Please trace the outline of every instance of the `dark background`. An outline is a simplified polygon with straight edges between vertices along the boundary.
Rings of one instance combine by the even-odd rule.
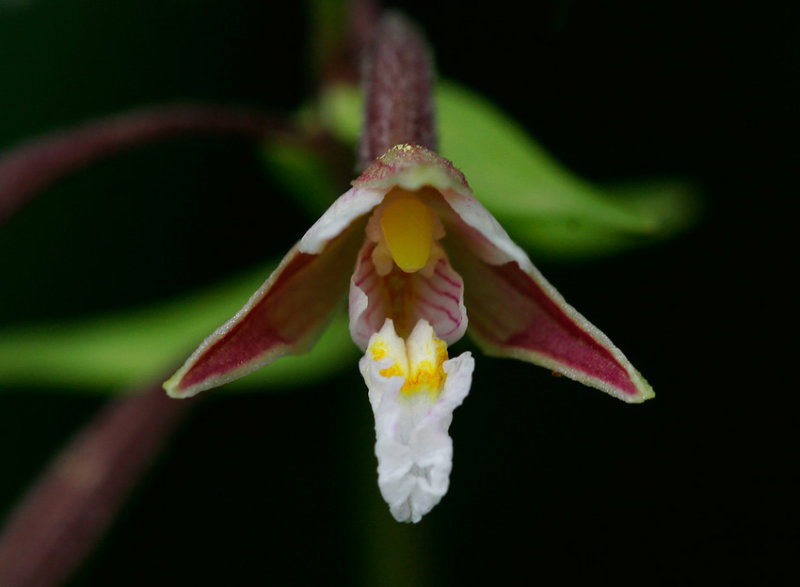
[[[471,395],[454,419],[455,464],[448,497],[417,526],[396,525],[379,497],[374,471],[372,417],[356,364],[346,376],[292,393],[212,394],[193,411],[73,584],[83,585],[187,584],[206,580],[227,584],[335,584],[393,585],[518,584],[592,580],[767,584],[798,579],[797,435],[794,312],[788,277],[797,267],[790,255],[795,219],[788,208],[797,195],[800,20],[791,3],[767,2],[739,8],[708,2],[539,2],[523,16],[515,3],[397,2],[421,24],[435,49],[440,73],[489,95],[570,168],[598,183],[666,175],[691,180],[703,190],[705,213],[697,227],[681,238],[613,258],[567,263],[535,262],[570,302],[611,337],[655,387],[657,399],[635,407],[528,365],[479,356]],[[283,253],[311,223],[264,172],[252,144],[239,139],[181,139],[120,156],[64,181],[20,212],[0,230],[0,325],[88,315],[172,297]],[[306,4],[214,0],[0,1],[0,149],[42,132],[131,107],[187,98],[247,104],[288,113],[310,94]],[[104,402],[56,389],[4,388],[0,397],[0,515],[5,514],[57,448]]]

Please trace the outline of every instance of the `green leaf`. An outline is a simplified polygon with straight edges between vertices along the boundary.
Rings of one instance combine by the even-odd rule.
[[[614,252],[673,234],[688,227],[696,216],[697,208],[693,191],[687,184],[673,181],[651,181],[605,190],[592,186],[565,169],[515,123],[481,97],[453,84],[443,84],[438,94],[442,154],[450,159],[464,172],[476,195],[497,217],[517,240],[529,247],[554,256],[582,256]]]
[[[634,210],[638,206],[643,207],[643,213],[657,216],[661,223],[658,230],[653,232],[626,230],[574,217],[540,219],[523,216],[503,218],[502,223],[519,244],[542,255],[558,259],[573,259],[612,254],[647,245],[659,239],[684,230],[691,225],[691,219],[697,218],[699,205],[694,188],[688,184],[674,180],[652,181],[622,185],[608,189],[610,201],[616,198],[624,205]]]
[[[14,328],[0,331],[0,385],[46,385],[69,391],[113,393],[159,378],[166,379],[204,338],[237,311],[270,273],[270,268],[255,271],[231,282],[185,298],[125,313],[72,322],[45,324]],[[308,355],[284,358],[254,374],[228,385],[226,389],[245,389],[264,390],[303,385],[356,366],[358,351],[350,340],[346,316],[336,317],[317,345]]]
[[[338,83],[327,87],[322,94],[318,105],[320,121],[329,131],[341,141],[355,145],[359,141],[363,119],[363,95],[358,86]]]
[[[331,134],[341,141],[355,146],[360,136],[363,122],[363,112],[364,104],[363,93],[357,85],[349,85],[342,82],[326,86],[320,94],[319,100],[316,105],[320,122]],[[300,116],[307,116],[307,110],[301,109]]]
[[[516,123],[485,99],[466,89],[451,83],[441,83],[436,90],[441,154],[449,159],[465,174],[476,196],[498,219],[518,242],[540,255],[569,258],[612,253],[671,236],[691,226],[698,214],[697,196],[689,184],[672,180],[652,180],[604,189],[589,184],[558,163]],[[360,120],[361,96],[355,87],[338,86],[322,95],[321,118],[326,126],[343,141],[355,141],[354,125]]]
[[[263,158],[269,171],[287,192],[294,197],[303,208],[314,218],[318,217],[347,187],[335,186],[319,155],[308,146],[292,143],[278,138],[273,140],[264,140],[262,147]]]

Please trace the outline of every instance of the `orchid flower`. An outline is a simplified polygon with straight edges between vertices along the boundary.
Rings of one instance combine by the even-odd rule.
[[[446,494],[452,463],[452,442],[448,434],[453,412],[469,393],[474,363],[469,351],[450,359],[447,349],[468,331],[485,353],[531,361],[629,402],[640,402],[654,395],[651,388],[610,340],[564,301],[490,213],[475,198],[463,174],[431,148],[435,144],[428,54],[419,34],[403,19],[395,16],[384,19],[366,70],[366,129],[361,146],[364,162],[379,154],[305,234],[239,312],[204,341],[164,386],[171,397],[185,398],[243,376],[283,356],[309,350],[336,311],[349,286],[349,326],[352,339],[364,354],[359,363],[375,418],[379,488],[396,520],[418,522]]]
[[[447,433],[453,411],[468,393],[474,361],[469,352],[449,360],[447,349],[468,331],[486,353],[525,360],[548,368],[628,402],[640,402],[653,396],[652,389],[606,336],[568,305],[472,193],[464,177],[450,162],[420,145],[396,145],[369,165],[346,192],[311,227],[247,304],[204,342],[164,386],[172,397],[185,398],[245,375],[281,357],[309,349],[337,309],[349,283],[350,336],[364,353],[360,364],[376,419],[379,486],[396,519],[417,521],[435,505],[447,490],[453,448]]]
[[[185,398],[243,376],[286,355],[303,353],[315,344],[349,290],[349,327],[351,337],[363,354],[359,363],[375,418],[379,488],[396,520],[418,522],[447,493],[452,465],[452,441],[448,433],[454,411],[469,393],[475,363],[469,351],[451,359],[448,349],[468,332],[486,354],[525,360],[548,368],[633,404],[654,396],[651,388],[610,340],[566,303],[490,213],[475,198],[463,174],[438,154],[431,96],[430,58],[418,33],[402,19],[392,15],[383,21],[366,69],[366,118],[361,146],[362,174],[307,232],[241,310],[207,339],[164,385],[171,397]],[[0,537],[0,559],[21,563],[13,570],[59,576],[89,547],[107,521],[93,515],[98,506],[111,510],[185,406],[160,402],[151,385],[147,393],[120,399],[64,452]],[[0,221],[11,214],[26,199],[65,174],[127,146],[183,133],[222,132],[255,136],[266,141],[285,125],[256,113],[225,108],[185,106],[156,108],[98,121],[67,132],[49,135],[0,157]],[[136,461],[121,475],[110,475],[76,492],[51,490],[72,482],[64,473],[80,460],[108,470],[119,456]],[[475,112],[491,119],[484,106],[467,99],[466,116],[462,104],[449,104],[450,119],[470,120],[469,131],[484,139],[499,128],[505,145],[518,145],[504,120],[493,120],[489,130],[476,123]],[[171,328],[182,337],[193,337],[185,316],[210,315],[205,303],[177,311],[170,306]],[[123,332],[117,339],[130,342],[131,321],[102,323],[83,338],[107,344],[109,331]],[[343,358],[321,342],[309,366],[319,374]],[[56,561],[51,554],[77,526],[87,540]],[[163,353],[134,341],[132,346],[146,348],[148,357],[121,351],[128,363],[144,363]],[[15,350],[28,333],[23,328],[19,337],[4,336],[5,348]],[[164,332],[142,327],[142,314],[136,313],[136,328],[162,340]],[[31,544],[49,558],[47,566],[26,553]],[[476,182],[478,191],[506,194],[514,202],[513,190],[491,189]],[[75,331],[63,336],[63,348],[76,346]],[[448,140],[469,144],[462,134],[449,132]],[[40,348],[33,344],[37,366],[41,364]],[[37,368],[35,377],[45,377],[50,370]],[[96,359],[96,353],[81,348],[78,352]],[[19,373],[5,364],[5,377]],[[107,386],[106,375],[92,376]],[[472,171],[475,160],[461,163]],[[323,96],[319,119],[325,119]],[[164,348],[177,345],[171,337]]]

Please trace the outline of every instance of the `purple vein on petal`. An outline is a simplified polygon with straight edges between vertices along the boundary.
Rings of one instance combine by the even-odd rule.
[[[352,278],[350,296],[351,334],[357,345],[365,349],[372,334],[379,331],[387,318],[391,317],[397,332],[409,333],[420,319],[425,319],[431,324],[438,337],[451,344],[461,338],[467,326],[467,317],[463,299],[464,286],[460,278],[450,265],[446,257],[438,260],[435,270],[428,277],[421,272],[405,275],[395,266],[390,273],[382,276],[378,274],[371,255],[376,245],[367,241],[363,246]]]
[[[237,107],[190,104],[174,104],[139,109],[90,121],[72,128],[53,132],[31,140],[0,154],[0,223],[6,219],[28,199],[64,176],[102,159],[113,155],[126,148],[188,134],[229,134],[260,137],[272,132],[289,130],[289,125],[260,112]]]

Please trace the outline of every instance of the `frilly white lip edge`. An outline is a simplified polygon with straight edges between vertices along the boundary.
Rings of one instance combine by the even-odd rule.
[[[454,409],[460,405],[469,392],[474,364],[471,354],[466,352],[455,358],[444,361],[441,366],[446,376],[434,399],[428,393],[402,394],[401,389],[405,381],[403,376],[384,376],[381,371],[392,367],[397,360],[392,355],[402,351],[391,350],[413,345],[423,345],[433,340],[433,330],[427,322],[420,320],[406,341],[396,335],[392,321],[387,319],[382,329],[371,338],[370,345],[379,340],[386,342],[390,353],[377,360],[372,357],[369,349],[358,365],[369,389],[369,398],[375,417],[376,442],[375,450],[378,461],[378,484],[382,495],[395,519],[402,522],[417,522],[439,502],[448,490],[453,454],[452,441],[448,433]]]

